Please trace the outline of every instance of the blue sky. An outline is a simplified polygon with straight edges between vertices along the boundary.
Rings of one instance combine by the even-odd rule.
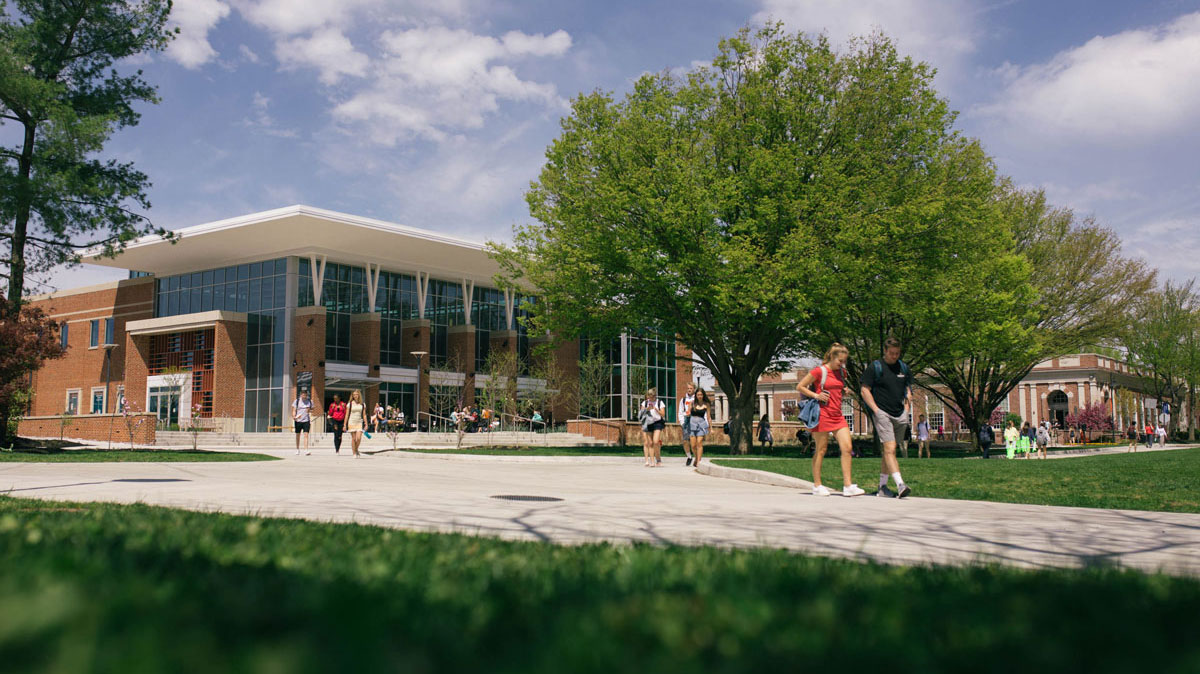
[[[514,224],[529,220],[523,197],[572,95],[595,89],[624,92],[641,73],[710,60],[720,38],[772,18],[803,32],[826,31],[835,42],[879,28],[894,38],[901,49],[938,67],[938,87],[961,114],[959,128],[981,139],[1002,170],[1021,185],[1045,187],[1051,200],[1118,230],[1129,254],[1144,257],[1170,278],[1191,278],[1200,265],[1200,0],[860,0],[735,0],[724,2],[623,2],[427,0],[175,0],[174,18],[183,33],[167,52],[136,63],[159,88],[163,103],[145,108],[141,124],[114,137],[108,153],[134,162],[153,179],[151,216],[157,224],[173,228],[299,203],[482,239],[507,239]],[[54,274],[52,287],[69,287],[116,277],[112,270],[87,266]]]

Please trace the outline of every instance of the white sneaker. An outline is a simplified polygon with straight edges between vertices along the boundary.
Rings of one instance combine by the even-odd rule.
[[[852,485],[842,487],[842,495],[846,497],[852,497],[862,495],[866,492],[856,484],[850,484]]]
[[[306,450],[305,455],[311,455],[311,451],[307,451]]]
[[[819,485],[813,487],[812,494],[815,496],[827,497],[831,495],[831,493],[829,489],[823,485]]]
[[[300,451],[298,448],[295,453],[298,457],[299,456],[301,452]]]

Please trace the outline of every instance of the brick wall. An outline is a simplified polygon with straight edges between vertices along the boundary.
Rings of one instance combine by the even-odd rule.
[[[454,366],[465,374],[465,378],[462,393],[462,398],[465,405],[474,405],[475,384],[474,380],[475,370],[475,360],[477,333],[475,326],[465,325],[451,326],[448,330],[448,362],[457,364]]]
[[[113,446],[123,445],[128,448],[129,433],[125,417],[118,414],[107,414],[103,415],[81,415],[68,419],[66,427],[62,427],[62,417],[57,415],[25,417],[20,421],[18,433],[21,437],[56,439],[60,437],[71,440],[83,440],[95,442],[106,442],[111,439]],[[155,440],[155,418],[148,414],[129,416],[135,426],[133,437],[135,446],[143,446],[152,445]]]
[[[428,319],[410,319],[402,322],[401,329],[405,331],[403,337],[405,348],[405,352],[402,357],[402,367],[415,368],[419,365],[417,359],[411,355],[411,351],[423,351],[428,353],[430,349],[430,330],[431,324]],[[428,412],[430,407],[428,377],[429,357],[427,354],[420,364],[421,370],[418,374],[417,394],[418,412]]]
[[[217,321],[214,332],[214,389],[213,416],[217,418],[240,419],[244,418],[245,398],[244,394],[246,381],[245,372],[247,329],[247,323],[235,321]]]
[[[80,413],[91,410],[91,388],[106,386],[106,348],[90,348],[90,320],[113,317],[115,346],[112,350],[108,377],[109,389],[106,405],[109,412],[114,410],[117,388],[125,383],[126,355],[125,325],[128,321],[152,318],[154,279],[146,277],[30,297],[29,304],[44,310],[51,319],[68,325],[68,349],[63,358],[47,361],[33,376],[34,394],[30,411],[33,416],[58,415],[65,410],[67,390],[80,389]],[[104,331],[101,323],[99,341],[104,343]]]
[[[299,372],[312,372],[313,376],[311,400],[316,401],[317,406],[323,404],[325,376],[325,355],[326,309],[322,307],[303,307],[296,310],[293,326],[293,358],[296,364],[291,373],[293,383]],[[291,428],[291,412],[285,409],[284,418],[284,426]]]
[[[352,362],[361,363],[366,363],[368,367],[368,376],[375,377],[379,375],[381,318],[380,314],[371,312],[351,315],[351,343],[350,358]],[[368,410],[373,410],[379,399],[379,386],[365,386],[363,392],[364,402]]]

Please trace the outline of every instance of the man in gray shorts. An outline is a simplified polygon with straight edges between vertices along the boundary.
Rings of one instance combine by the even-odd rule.
[[[911,403],[911,374],[906,364],[900,360],[901,344],[899,340],[889,336],[884,342],[884,357],[868,365],[861,378],[861,395],[873,414],[874,423],[882,448],[882,466],[877,496],[903,498],[911,494],[911,490],[903,481],[896,456],[897,440],[904,438],[908,425],[908,413]],[[890,490],[887,485],[889,477],[895,481],[897,491]]]

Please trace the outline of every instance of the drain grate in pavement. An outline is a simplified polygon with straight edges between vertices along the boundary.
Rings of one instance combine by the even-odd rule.
[[[511,501],[553,502],[562,501],[563,499],[555,497],[530,495],[509,495],[493,495],[489,498]]]

